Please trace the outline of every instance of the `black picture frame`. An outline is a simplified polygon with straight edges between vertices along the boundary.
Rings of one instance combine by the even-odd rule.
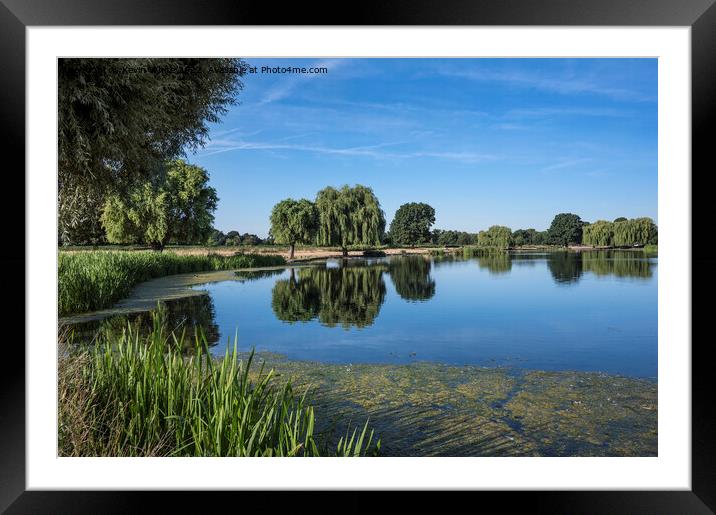
[[[0,254],[4,270],[25,270],[25,227],[16,222],[18,210],[24,211],[25,177],[17,171],[25,168],[25,30],[27,26],[97,25],[420,25],[587,26],[691,26],[692,120],[692,241],[705,232],[707,196],[712,194],[706,183],[709,173],[714,173],[712,143],[709,137],[716,113],[716,0],[444,0],[436,4],[427,0],[369,1],[309,8],[305,3],[294,2],[279,6],[258,1],[214,2],[191,0],[0,0],[0,136],[5,164],[12,155],[15,166],[3,167],[5,235],[11,249]],[[700,328],[706,327],[710,308],[707,295],[715,284],[708,272],[692,283],[692,491],[484,492],[477,495],[509,507],[521,503],[533,513],[714,513],[716,509],[714,394],[708,353],[712,338],[698,336]],[[23,335],[10,333],[5,348],[6,369],[0,374],[0,509],[12,513],[124,513],[151,509],[146,496],[159,496],[164,511],[193,511],[192,503],[198,500],[183,493],[25,491],[25,351],[18,343]],[[357,511],[374,509],[370,494],[351,493],[353,500],[332,500],[329,493],[306,493],[322,505]],[[257,501],[262,494],[202,492],[203,497],[210,496],[211,504],[198,504],[205,509],[219,502],[236,502],[236,496]],[[25,302],[13,301],[6,309],[6,321],[25,319]],[[695,256],[692,251],[692,270],[715,264],[706,251]],[[10,273],[15,279],[14,292],[24,291],[24,277]],[[412,502],[423,503],[423,493],[411,493]],[[279,495],[271,495],[272,507],[285,499]],[[450,499],[461,502],[461,494]]]

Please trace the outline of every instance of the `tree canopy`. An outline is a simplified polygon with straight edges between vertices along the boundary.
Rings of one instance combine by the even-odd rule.
[[[581,219],[578,215],[570,213],[561,213],[555,216],[548,230],[549,243],[557,245],[567,246],[571,244],[580,244],[582,241],[582,231],[583,223]]]
[[[490,227],[487,231],[480,231],[478,234],[478,241],[477,239],[478,246],[484,247],[506,249],[512,245],[512,230],[508,227],[495,225]]]
[[[625,219],[620,221],[610,222],[601,220],[583,228],[583,243],[587,245],[611,247],[612,246],[632,246],[636,245],[643,246],[649,244],[656,244],[658,239],[658,230],[652,219],[647,217],[632,219]]]
[[[409,245],[413,246],[420,243],[429,243],[431,238],[430,228],[435,222],[435,210],[429,204],[412,202],[401,205],[398,209],[390,226],[390,236],[392,244],[403,245]]]
[[[212,232],[213,214],[219,201],[214,188],[208,186],[209,177],[208,172],[202,168],[177,159],[166,163],[161,174],[153,180],[140,183],[128,189],[126,194],[109,194],[101,215],[101,222],[111,243],[145,243],[160,251],[168,242],[186,244],[205,243]]]
[[[125,194],[137,188],[137,184],[153,179],[164,161],[184,155],[185,150],[193,150],[204,144],[208,134],[208,124],[218,122],[243,86],[240,79],[246,66],[240,59],[185,59],[63,58],[58,61],[58,103],[59,239],[64,244],[96,242],[103,238],[99,215],[109,194]]]
[[[293,259],[296,243],[312,243],[315,239],[318,227],[318,211],[313,203],[305,199],[295,200],[290,198],[281,201],[273,207],[270,218],[271,225],[270,233],[276,243],[286,244],[290,245],[290,252],[289,259]]]
[[[346,185],[339,189],[327,187],[318,192],[315,204],[318,211],[319,223],[317,238],[317,243],[321,245],[341,247],[344,256],[347,255],[347,248],[352,245],[379,245],[381,236],[385,229],[385,218],[379,202],[372,189],[358,184],[352,188]]]

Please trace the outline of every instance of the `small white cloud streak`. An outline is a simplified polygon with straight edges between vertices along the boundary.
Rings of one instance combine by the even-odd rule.
[[[516,72],[497,72],[485,70],[471,70],[467,71],[443,71],[444,75],[482,82],[498,82],[520,87],[531,88],[554,93],[565,94],[579,94],[588,93],[606,96],[618,100],[647,101],[655,101],[654,97],[646,96],[641,93],[625,89],[609,87],[582,79],[568,78],[555,78]]]
[[[259,102],[254,106],[258,107],[287,98],[298,85],[308,82],[318,77],[325,76],[321,74],[301,74],[288,77],[272,88],[270,88]],[[348,61],[345,59],[325,59],[316,62],[310,66],[315,68],[324,67],[334,70],[340,66],[342,66]]]
[[[403,159],[430,158],[452,160],[467,163],[473,163],[498,160],[500,156],[473,152],[430,152],[426,151],[408,152],[387,152],[380,150],[386,147],[399,145],[405,142],[396,142],[357,147],[335,148],[317,145],[306,145],[264,142],[232,142],[232,144],[218,149],[200,153],[203,157],[231,151],[244,150],[263,150],[270,151],[275,150],[298,151],[340,156],[367,157],[378,159]]]

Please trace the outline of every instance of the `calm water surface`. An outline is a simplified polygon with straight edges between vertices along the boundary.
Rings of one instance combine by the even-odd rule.
[[[427,361],[456,365],[511,366],[530,369],[596,371],[638,377],[657,377],[657,259],[638,252],[611,252],[504,254],[473,258],[408,256],[387,258],[339,260],[320,265],[241,275],[235,280],[195,286],[209,294],[170,304],[173,317],[183,317],[206,326],[216,354],[223,354],[228,341],[238,335],[238,349],[277,352],[292,360],[307,360],[331,363],[405,363]]]

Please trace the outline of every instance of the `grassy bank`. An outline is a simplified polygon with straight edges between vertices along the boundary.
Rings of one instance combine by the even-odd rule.
[[[74,252],[71,253],[60,252],[58,256],[58,307],[60,316],[100,309],[108,307],[127,295],[136,284],[153,278],[182,273],[284,265],[284,257],[272,255],[240,254],[231,256],[209,255],[179,255],[172,253],[118,251]]]
[[[380,442],[373,443],[373,432],[368,433],[367,424],[341,438],[332,449],[314,433],[315,416],[305,393],[297,395],[290,383],[253,364],[253,354],[245,362],[239,359],[235,349],[220,360],[207,356],[202,350],[207,345],[201,334],[195,338],[194,353],[188,357],[182,352],[183,338],[167,333],[155,316],[153,330],[144,337],[132,331],[130,326],[120,335],[105,333],[94,347],[71,350],[59,360],[59,454],[65,456],[356,456],[378,453]]]

